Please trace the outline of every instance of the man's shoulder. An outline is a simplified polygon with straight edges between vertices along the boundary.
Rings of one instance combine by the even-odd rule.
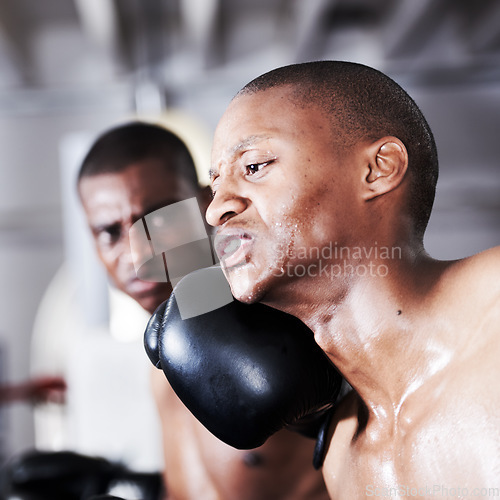
[[[452,281],[453,286],[448,291],[451,297],[455,296],[453,308],[455,312],[456,322],[463,326],[468,332],[468,338],[475,341],[469,344],[468,352],[474,352],[473,346],[477,347],[477,351],[494,352],[500,355],[500,342],[496,341],[500,336],[500,247],[496,247],[459,261],[456,267]]]
[[[482,356],[486,350],[494,350],[500,356],[500,342],[495,341],[500,335],[500,247],[496,247],[463,259],[444,263],[443,271],[435,283],[433,293],[429,295],[425,307],[424,322],[429,325],[432,321],[436,328],[441,327],[443,335],[447,335],[456,347],[457,352],[461,351],[464,356]]]
[[[466,258],[462,260],[463,264],[469,268],[473,268],[477,272],[481,273],[482,271],[488,273],[495,271],[500,272],[500,245],[483,251]]]
[[[486,305],[492,300],[500,301],[500,247],[494,247],[456,262],[456,265],[452,266],[452,279],[449,281],[459,295],[462,290],[468,295],[471,301],[481,303]]]

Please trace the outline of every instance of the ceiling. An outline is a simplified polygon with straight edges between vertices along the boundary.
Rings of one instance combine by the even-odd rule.
[[[400,81],[416,81],[428,84],[453,84],[500,80],[500,2],[494,0],[118,0],[1,0],[0,5],[0,112],[24,105],[27,90],[33,100],[64,100],[64,92],[73,92],[63,105],[75,107],[80,99],[102,105],[98,95],[106,89],[120,86],[134,89],[131,107],[160,106],[189,100],[189,96],[200,92],[205,96],[233,93],[249,79],[273,67],[289,63],[317,59],[343,59],[364,62],[383,70]]]

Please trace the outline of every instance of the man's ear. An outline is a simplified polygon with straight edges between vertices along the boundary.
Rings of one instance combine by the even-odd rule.
[[[403,180],[408,167],[408,154],[405,146],[397,137],[389,136],[378,140],[368,146],[367,150],[368,160],[364,176],[364,199],[367,201],[393,190],[398,187]]]

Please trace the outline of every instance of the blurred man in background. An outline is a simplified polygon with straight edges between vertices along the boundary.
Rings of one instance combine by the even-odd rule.
[[[78,180],[78,191],[99,256],[115,286],[136,301],[150,314],[171,295],[172,286],[168,279],[168,266],[164,266],[167,279],[160,281],[154,271],[139,273],[144,280],[139,279],[133,262],[129,232],[136,222],[159,209],[196,197],[203,212],[209,201],[209,191],[200,188],[193,160],[185,144],[174,134],[159,126],[143,123],[129,123],[106,132],[94,144],[83,161]],[[279,432],[260,448],[250,451],[240,451],[226,445],[209,433],[191,414],[179,400],[160,371],[152,369],[152,386],[161,420],[165,466],[164,478],[169,499],[218,499],[265,500],[324,499],[328,498],[321,474],[312,467],[314,441],[286,430]],[[166,228],[164,236],[169,237]],[[130,432],[140,432],[139,428]]]

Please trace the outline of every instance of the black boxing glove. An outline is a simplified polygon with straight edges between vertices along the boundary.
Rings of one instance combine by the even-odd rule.
[[[145,332],[145,348],[152,363],[163,370],[176,394],[196,418],[212,433],[227,444],[239,449],[251,449],[262,445],[272,434],[286,426],[294,427],[314,414],[323,414],[335,404],[343,379],[334,366],[316,343],[312,332],[297,318],[261,304],[246,305],[234,300],[215,310],[183,319],[179,308],[180,296],[184,301],[188,296],[194,304],[219,293],[209,288],[218,279],[213,273],[221,273],[220,269],[209,268],[192,273],[179,282],[169,300],[160,305],[151,318]]]
[[[160,473],[138,473],[127,470],[124,466],[98,457],[92,457],[69,451],[47,452],[34,450],[30,450],[14,457],[4,464],[0,470],[0,499],[5,500],[86,500],[90,497],[97,495],[106,494],[118,488],[134,489],[143,500],[157,500],[161,498],[163,486]]]

